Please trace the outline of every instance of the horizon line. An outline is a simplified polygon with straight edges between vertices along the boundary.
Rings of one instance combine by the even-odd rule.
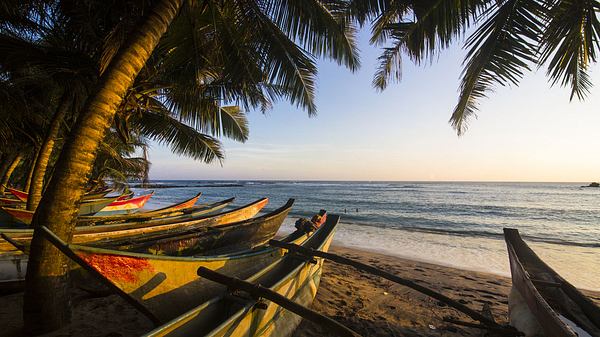
[[[150,182],[155,181],[258,181],[281,182],[359,182],[396,182],[419,183],[493,183],[566,183],[579,183],[577,184],[596,182],[594,181],[537,181],[515,180],[343,180],[309,179],[237,179],[230,178],[226,179],[150,179]]]

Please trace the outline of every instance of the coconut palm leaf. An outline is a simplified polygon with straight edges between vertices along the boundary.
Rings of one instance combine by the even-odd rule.
[[[478,100],[485,97],[488,91],[497,85],[517,84],[523,75],[524,71],[530,70],[530,64],[537,61],[537,49],[540,33],[541,21],[544,8],[540,2],[533,0],[506,0],[488,8],[482,15],[487,18],[469,38],[466,44],[468,51],[462,77],[459,100],[450,120],[451,125],[456,129],[459,135],[463,133],[467,127],[467,119],[475,114],[478,108]]]
[[[333,0],[324,1],[314,0],[296,1],[278,0],[266,1],[262,12],[268,17],[272,18],[272,22],[278,26],[292,41],[297,41],[311,54],[318,57],[327,57],[354,71],[360,66],[355,40],[356,30],[352,21],[348,19],[345,13],[347,5],[345,1]],[[256,10],[260,3],[254,1],[241,2],[241,4],[248,4]]]
[[[587,72],[590,63],[595,62],[599,47],[600,35],[600,22],[597,17],[600,10],[600,2],[592,0],[554,0],[548,12],[548,18],[541,43],[541,53],[540,64],[548,63],[548,69],[547,73],[553,84],[560,83],[561,86],[571,86],[570,100],[575,96],[582,100],[589,92],[592,83]]]
[[[221,162],[224,157],[221,148],[221,143],[216,139],[212,137],[201,133],[192,127],[185,124],[172,117],[167,113],[162,111],[148,110],[144,110],[142,114],[137,118],[132,118],[132,123],[138,131],[140,129],[140,134],[161,144],[169,145],[174,153],[191,157],[197,160],[201,160],[207,163],[211,162],[217,159]]]

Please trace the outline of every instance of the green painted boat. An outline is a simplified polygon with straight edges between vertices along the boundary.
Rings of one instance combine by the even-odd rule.
[[[110,224],[118,223],[128,221],[147,220],[165,217],[192,213],[195,209],[194,206],[202,193],[199,193],[193,197],[178,203],[157,209],[150,210],[129,214],[123,214],[100,216],[102,215],[82,216],[77,218],[78,225],[87,225]],[[198,210],[201,208],[195,208]]]
[[[213,297],[196,307],[145,335],[147,337],[154,337],[165,336],[172,337],[205,336],[215,337],[219,336],[238,337],[262,336],[279,337],[290,336],[301,321],[300,317],[269,301],[249,298],[239,294],[229,292],[225,286],[215,284],[216,290],[212,292]],[[324,259],[314,258],[315,262],[299,258],[294,255],[286,255],[245,279],[248,281],[270,289],[303,306],[310,306],[316,295],[319,286]],[[324,251],[328,251],[334,235],[340,216],[330,215],[325,223],[309,238],[302,243],[303,247]],[[221,273],[242,278],[226,270],[217,267],[213,269]]]
[[[76,227],[76,233],[73,237],[73,243],[85,243],[96,242],[102,245],[107,244],[112,240],[128,237],[133,239],[158,232],[167,233],[179,229],[186,228],[190,230],[195,229],[199,231],[203,231],[202,227],[213,227],[224,224],[246,220],[257,214],[268,202],[268,198],[263,198],[241,207],[217,214],[211,214],[200,216],[193,220],[178,222],[167,222],[163,223],[161,218],[161,224],[154,224],[150,226],[144,226],[144,224],[135,223],[133,227],[128,227],[124,224],[116,225],[91,226],[83,229],[92,229],[96,230],[100,227],[105,227],[108,229],[113,229],[118,226],[118,230],[96,232],[98,231],[86,232],[81,232],[82,227]],[[11,244],[2,239],[0,242],[0,246],[3,250],[0,254],[0,291],[3,287],[3,284],[18,282],[24,280],[27,262],[27,256],[17,249]],[[31,233],[23,237],[14,236],[9,233],[4,233],[20,244],[28,245],[31,238]],[[233,201],[229,198],[226,202],[221,202],[221,208]],[[16,229],[10,232],[15,233]]]
[[[584,331],[591,336],[600,336],[600,308],[546,264],[537,255],[522,239],[517,229],[504,228],[504,234],[508,252],[513,286],[519,293],[527,305],[530,311],[537,320],[546,336],[561,337],[571,337],[584,336]],[[560,318],[567,318],[567,321]]]
[[[220,291],[220,286],[197,276],[197,268],[202,267],[216,269],[245,278],[254,274],[283,256],[284,249],[262,245],[253,249],[241,249],[229,254],[218,254],[208,251],[201,255],[183,257],[165,256],[127,252],[77,245],[68,245],[62,241],[61,246],[66,247],[102,276],[104,280],[109,282],[148,311],[161,322],[166,322],[214,296],[214,292]],[[303,227],[287,237],[285,241],[300,244],[306,240],[309,235]],[[89,289],[91,275],[81,269],[75,272],[74,278],[85,289]],[[313,217],[313,222],[317,228],[327,219],[323,210],[320,216]]]
[[[149,233],[143,235],[131,236],[122,239],[94,242],[89,245],[97,247],[109,248],[117,250],[158,255],[187,256],[209,252],[222,254],[231,251],[249,249],[266,243],[274,236],[293,206],[294,199],[289,199],[285,205],[271,212],[258,217],[235,222],[190,228],[178,228],[173,231]]]
[[[73,241],[75,243],[81,243],[94,241],[131,235],[141,234],[164,230],[173,229],[179,226],[185,227],[195,225],[199,223],[211,223],[215,221],[218,223],[223,223],[245,219],[251,217],[257,213],[268,203],[268,199],[264,198],[244,206],[225,212],[215,214],[213,213],[228,206],[235,198],[231,198],[222,201],[207,205],[206,208],[198,210],[192,213],[143,221],[134,221],[115,224],[111,224],[94,226],[76,226]],[[0,232],[9,236],[19,243],[26,244],[31,238],[33,234],[33,230],[29,228],[25,229],[1,228]],[[16,250],[13,246],[4,240],[0,238],[0,254],[7,252],[12,252]]]

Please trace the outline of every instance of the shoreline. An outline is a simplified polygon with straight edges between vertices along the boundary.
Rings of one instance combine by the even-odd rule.
[[[321,282],[312,308],[346,325],[364,336],[480,336],[480,330],[452,325],[443,321],[444,316],[469,321],[465,316],[426,296],[376,276],[362,273],[350,267],[326,261]],[[335,245],[329,251],[368,263],[438,291],[476,310],[481,310],[482,304],[489,304],[496,320],[500,322],[507,322],[507,302],[511,279],[489,273],[471,271],[364,250]],[[152,330],[152,325],[149,320],[117,295],[94,297],[76,288],[73,292],[73,322],[70,326],[44,336],[67,336],[100,337],[136,336]],[[22,293],[0,297],[0,320],[6,324],[3,333],[8,337],[24,336],[20,332],[22,321]],[[326,334],[310,322],[303,321],[292,336],[297,337],[306,337]],[[595,302],[600,303],[600,292],[584,290],[585,294],[591,297]]]

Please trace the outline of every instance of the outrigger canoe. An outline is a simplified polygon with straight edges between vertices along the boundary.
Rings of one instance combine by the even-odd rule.
[[[131,198],[132,193],[128,193],[123,195],[114,197],[97,199],[85,200],[80,204],[79,216],[91,216],[97,214],[113,214],[136,210],[144,205],[153,194],[153,192],[149,194],[133,198]],[[14,221],[30,225],[35,212],[29,210],[10,207],[0,207],[0,209],[11,216]]]
[[[88,193],[84,195],[83,200],[88,200],[99,199],[105,196],[113,190],[111,189],[102,189],[104,190],[95,191]],[[27,202],[28,197],[28,193],[17,189],[8,187],[7,190],[14,196],[23,202]]]
[[[571,337],[584,336],[574,331],[580,329],[592,336],[600,336],[600,308],[546,264],[535,253],[520,237],[518,230],[505,228],[504,234],[508,252],[513,285],[527,304],[530,311],[537,320],[546,336],[561,337]],[[567,318],[569,322],[561,318]]]
[[[247,337],[256,336],[282,337],[291,335],[300,322],[302,318],[269,301],[251,298],[238,294],[229,292],[225,286],[214,284],[217,290],[213,291],[213,297],[200,305],[152,331],[144,336],[149,337],[157,337],[161,336],[176,337],[203,336],[243,336]],[[322,273],[323,259],[317,257],[307,260],[288,254],[249,277],[245,280],[263,286],[303,306],[310,306],[316,296]],[[334,235],[340,216],[330,215],[325,223],[306,240],[301,245],[307,248],[324,251],[328,251]],[[218,267],[208,267],[218,272],[241,278],[233,273]],[[259,308],[259,301],[266,305]]]
[[[153,190],[148,194],[123,200],[117,200],[109,204],[105,207],[101,209],[96,213],[94,215],[102,216],[122,214],[128,214],[136,212],[145,205],[145,203],[153,196],[154,192]]]
[[[192,220],[180,222],[170,222],[163,219],[158,219],[160,224],[154,224],[150,226],[140,223],[76,227],[72,242],[77,243],[87,243],[94,242],[100,245],[109,244],[111,240],[128,237],[133,238],[158,232],[165,233],[169,231],[186,228],[190,230],[245,220],[254,216],[269,202],[266,197],[249,204],[223,213],[203,215]],[[4,288],[4,284],[11,285],[24,279],[28,257],[5,240],[0,240],[0,290]],[[19,244],[27,246],[31,238],[31,231],[26,235],[18,236],[19,230],[12,230],[3,232]],[[223,208],[231,202],[233,198],[219,203],[218,207]],[[96,231],[100,229],[108,229],[108,231]]]
[[[284,254],[285,250],[276,247],[262,246],[252,250],[239,250],[234,253],[216,255],[208,253],[201,256],[174,257],[126,252],[76,245],[70,245],[60,242],[61,250],[67,249],[79,257],[81,263],[94,270],[96,275],[119,289],[119,293],[131,299],[140,306],[145,308],[155,319],[163,323],[181,314],[206,300],[210,299],[222,287],[197,276],[197,268],[202,267],[214,269],[244,278],[251,276],[278,259]],[[300,244],[308,238],[310,233],[304,227],[289,235],[284,241]],[[86,280],[89,274],[77,275],[77,271],[74,280],[80,280],[79,284],[85,286],[92,283]],[[316,228],[326,220],[325,212],[313,219]],[[79,277],[83,277],[83,284]]]
[[[194,206],[202,193],[198,193],[196,196],[181,202],[161,208],[130,214],[104,215],[81,216],[77,218],[78,225],[87,224],[102,224],[113,223],[137,220],[150,220],[148,219],[179,215],[193,212],[193,211],[202,207],[194,208]]]
[[[210,226],[204,226],[189,228],[178,228],[174,231],[150,233],[133,237],[129,236],[125,238],[106,242],[90,243],[97,247],[109,247],[116,250],[159,255],[184,256],[203,254],[207,252],[223,254],[231,251],[249,249],[264,244],[274,237],[293,206],[294,199],[289,199],[285,205],[267,214],[258,217],[240,221]]]
[[[6,198],[0,197],[0,205],[5,206],[12,205],[16,205],[25,204],[24,202],[18,199],[14,198]]]
[[[116,202],[119,197],[114,197],[112,198],[106,198],[90,200],[80,203],[79,215],[90,215],[95,214],[107,206],[114,202]],[[9,207],[0,207],[3,211],[11,216],[15,221],[20,222],[26,224],[31,224],[32,219],[35,212],[24,209],[15,208]]]

